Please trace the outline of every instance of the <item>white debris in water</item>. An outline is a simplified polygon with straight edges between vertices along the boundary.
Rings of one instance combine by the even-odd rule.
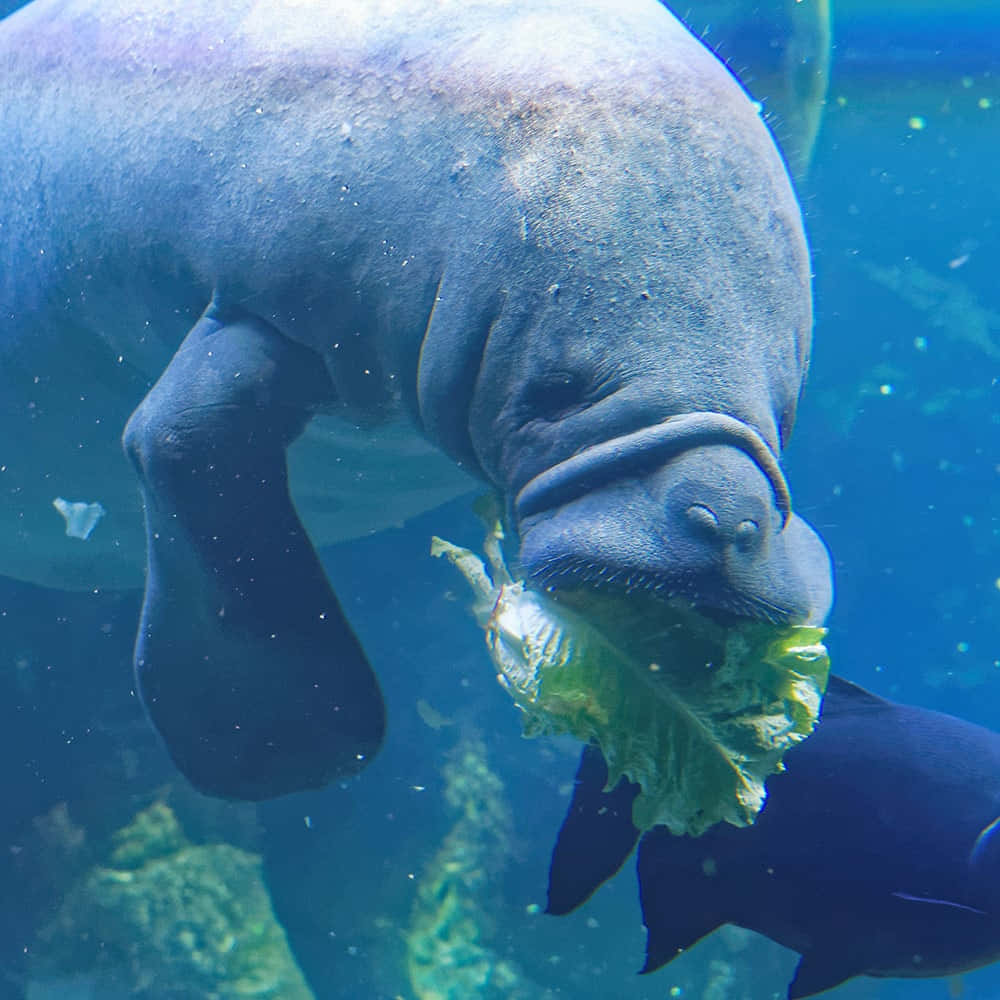
[[[61,497],[53,499],[53,506],[65,519],[67,536],[84,540],[88,539],[99,521],[106,513],[104,507],[98,502],[68,501]]]

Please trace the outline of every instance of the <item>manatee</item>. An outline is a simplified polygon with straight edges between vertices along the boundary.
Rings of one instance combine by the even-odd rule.
[[[890,702],[834,675],[830,681],[817,731],[786,755],[787,771],[768,779],[769,796],[755,825],[740,829],[720,823],[699,838],[675,837],[659,826],[640,838],[637,866],[642,910],[648,937],[644,973],[657,969],[726,922],[762,933],[802,955],[787,995],[795,1000],[829,989],[854,976],[931,977],[959,974],[1000,958],[1000,735],[960,719],[918,707]],[[631,803],[639,789],[624,779],[606,792],[607,769],[598,750],[584,750],[571,807],[559,835],[550,873],[549,911],[560,915],[576,908],[624,863],[640,836],[631,821]]]
[[[0,415],[4,429],[0,571],[46,584],[97,587],[124,583],[145,549],[145,595],[134,655],[138,691],[178,768],[206,794],[259,800],[356,773],[380,747],[385,723],[380,687],[317,558],[315,545],[384,525],[483,483],[500,497],[520,573],[557,593],[641,590],[715,614],[789,623],[821,623],[833,599],[829,558],[820,537],[795,513],[781,463],[808,364],[811,335],[810,263],[798,204],[774,141],[736,79],[655,0],[185,0],[35,0],[0,23]],[[65,538],[53,498],[100,504],[106,513],[87,540]]]

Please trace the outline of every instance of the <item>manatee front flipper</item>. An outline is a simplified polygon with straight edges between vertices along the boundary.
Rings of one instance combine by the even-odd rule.
[[[285,451],[307,423],[311,406],[331,398],[333,391],[320,358],[244,311],[222,314],[213,304],[192,329],[165,371],[128,422],[123,443],[140,476],[145,506],[148,553],[146,591],[134,658],[139,692],[174,761],[191,782],[206,794],[256,800],[321,785],[359,770],[381,744],[385,713],[377,682],[329,584],[289,497]]]

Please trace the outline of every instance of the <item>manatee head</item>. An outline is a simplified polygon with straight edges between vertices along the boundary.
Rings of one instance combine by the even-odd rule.
[[[479,449],[505,497],[507,520],[516,541],[520,573],[538,585],[559,593],[596,589],[617,594],[638,592],[682,601],[707,612],[780,623],[822,623],[832,600],[830,561],[821,539],[795,512],[780,461],[780,449],[794,413],[795,393],[774,409],[751,406],[755,399],[770,401],[767,358],[737,363],[724,337],[708,347],[720,356],[704,363],[720,377],[696,378],[702,361],[688,339],[670,343],[679,328],[665,321],[663,338],[652,336],[649,350],[623,349],[611,338],[596,338],[592,349],[580,349],[548,366],[537,363],[546,355],[539,345],[529,377],[519,382],[512,365],[508,393]],[[644,299],[636,311],[647,312]]]
[[[675,261],[664,253],[645,275],[637,269],[614,288],[606,281],[579,290],[570,281],[548,296],[505,346],[502,319],[495,325],[474,405],[472,424],[478,459],[504,495],[522,572],[537,584],[559,592],[582,587],[624,592],[638,591],[687,602],[702,610],[779,623],[820,624],[832,602],[831,564],[822,540],[795,512],[781,462],[805,372],[811,312],[807,257],[796,215],[788,214],[784,225],[743,228],[741,249],[712,262],[699,260],[701,247]],[[724,232],[733,230],[717,200],[709,210]],[[703,268],[717,277],[692,286],[691,275]],[[648,243],[634,255],[656,261]]]

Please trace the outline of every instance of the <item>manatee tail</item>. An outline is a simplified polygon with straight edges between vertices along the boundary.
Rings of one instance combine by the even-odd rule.
[[[611,791],[604,791],[608,778],[607,767],[600,750],[594,745],[588,745],[582,752],[572,800],[557,839],[550,866],[547,913],[558,915],[568,913],[586,901],[600,885],[618,871],[634,848],[639,833],[632,821],[632,804],[640,788],[623,778]]]

